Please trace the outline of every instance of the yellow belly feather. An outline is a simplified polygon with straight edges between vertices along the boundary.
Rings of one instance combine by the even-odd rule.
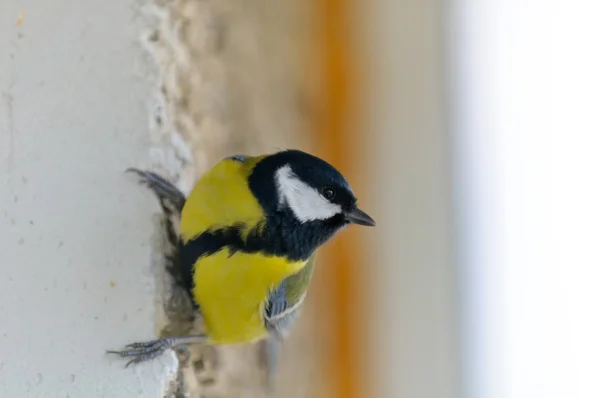
[[[229,258],[229,251],[225,249],[213,255],[202,258],[197,262],[194,277],[195,286],[193,291],[195,299],[200,305],[210,340],[214,343],[231,343],[250,342],[264,337],[268,334],[264,324],[263,312],[266,300],[270,291],[278,285],[285,278],[297,272],[304,266],[306,262],[291,262],[279,257],[267,257],[259,253],[250,254],[238,252]]]
[[[249,342],[265,337],[267,333],[263,318],[263,310],[270,291],[286,278],[302,269],[306,262],[290,262],[284,258],[254,253],[250,254],[239,252],[230,257],[227,248],[216,253],[201,258],[195,263],[193,296],[200,307],[205,320],[209,339],[215,343],[236,343]],[[264,221],[265,216],[262,208],[248,188],[247,179],[253,168],[260,158],[250,158],[243,163],[232,160],[225,160],[218,163],[201,178],[189,196],[182,213],[182,219],[180,231],[184,244],[204,231],[240,223],[246,225],[245,232]]]

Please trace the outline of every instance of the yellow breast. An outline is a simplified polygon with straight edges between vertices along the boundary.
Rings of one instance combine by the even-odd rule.
[[[304,266],[306,262],[291,262],[279,257],[267,257],[259,253],[250,254],[239,252],[230,257],[228,249],[224,249],[213,255],[205,257],[197,261],[195,268],[194,279],[195,286],[193,291],[194,297],[201,308],[210,340],[214,343],[236,343],[249,342],[266,337],[267,333],[264,323],[263,313],[265,303],[271,290],[287,277],[297,272]]]
[[[266,336],[263,315],[264,306],[270,291],[288,276],[294,274],[304,266],[306,262],[290,262],[283,258],[255,253],[237,252],[231,256],[227,248],[202,257],[194,263],[193,278],[194,283],[193,292],[194,298],[199,305],[204,316],[209,339],[216,343],[232,343],[249,342]],[[180,231],[184,244],[206,231],[212,231],[225,227],[242,224],[246,226],[242,232],[242,239],[254,227],[264,222],[265,216],[262,208],[248,187],[248,177],[260,157],[246,159],[243,163],[232,160],[225,160],[218,163],[200,179],[187,199],[183,210]]]
[[[201,177],[188,197],[182,213],[180,232],[184,242],[188,241],[206,230],[241,223],[249,225],[255,225],[265,218],[262,208],[248,187],[248,177],[260,157],[254,157],[243,163],[231,160],[224,160],[218,163]]]

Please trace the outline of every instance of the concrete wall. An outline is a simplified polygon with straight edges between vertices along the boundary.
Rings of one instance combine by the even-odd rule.
[[[158,209],[153,199],[123,174],[125,167],[147,163],[150,140],[148,133],[148,109],[149,85],[144,77],[142,50],[137,40],[142,28],[135,1],[109,2],[66,0],[59,2],[26,2],[2,0],[0,7],[0,397],[109,397],[159,396],[167,369],[174,361],[167,355],[159,362],[124,371],[122,362],[106,356],[103,350],[118,348],[128,341],[152,338],[154,330],[154,280],[151,270],[152,213]]]

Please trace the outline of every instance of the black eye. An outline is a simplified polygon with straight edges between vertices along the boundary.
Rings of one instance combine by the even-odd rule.
[[[326,199],[331,200],[335,197],[335,190],[332,188],[328,186],[326,187],[324,187],[322,191],[322,194]]]

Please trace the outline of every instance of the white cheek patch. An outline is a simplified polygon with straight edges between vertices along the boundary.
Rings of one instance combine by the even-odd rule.
[[[318,191],[301,180],[293,173],[289,165],[286,165],[277,170],[275,176],[278,193],[279,204],[281,208],[287,204],[299,221],[304,222],[315,220],[325,220],[343,212],[340,205],[330,202],[321,195]]]

